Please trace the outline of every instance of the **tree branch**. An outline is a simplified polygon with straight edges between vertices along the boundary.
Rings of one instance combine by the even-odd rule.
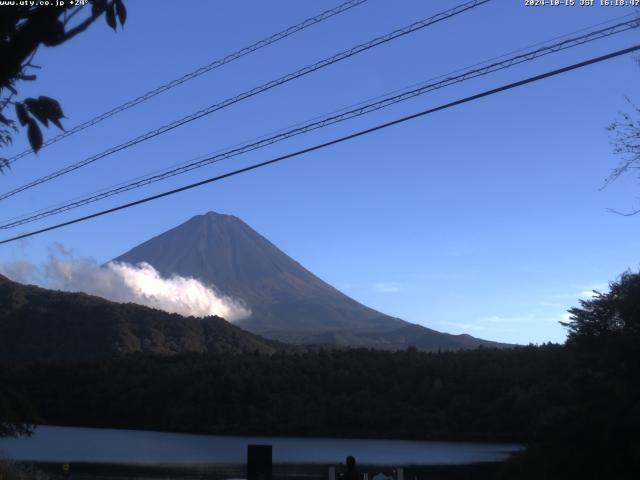
[[[82,22],[71,29],[65,32],[57,41],[51,42],[49,46],[56,46],[61,44],[69,40],[79,34],[83,32],[98,18],[103,14],[105,10],[100,10],[94,12],[86,19]]]
[[[634,216],[640,213],[640,209],[636,209],[626,213],[613,209],[607,207],[607,211],[618,215],[627,217]]]
[[[71,14],[67,15],[64,21],[65,26],[73,17],[83,9],[83,6],[78,6]]]

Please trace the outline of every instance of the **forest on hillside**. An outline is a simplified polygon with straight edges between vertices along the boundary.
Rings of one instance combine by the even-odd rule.
[[[175,356],[135,356],[76,364],[36,364],[0,367],[0,375],[30,399],[44,422],[57,425],[74,425],[227,434],[297,435],[468,440],[526,440],[536,429],[536,410],[544,404],[558,404],[564,401],[563,383],[568,374],[566,349],[550,345],[509,350],[483,349],[467,352],[431,354],[416,351],[388,352],[371,350],[321,351],[317,353],[261,355],[190,354]]]
[[[247,332],[216,316],[201,318],[187,317],[131,303],[118,303],[82,293],[62,292],[14,282],[0,275],[0,362],[43,361],[79,361],[98,358],[107,358],[140,352],[156,355],[169,355],[182,352],[238,353],[256,351],[269,354],[280,348],[292,348]]]
[[[567,344],[450,352],[426,353],[412,348],[405,351],[337,350],[281,351],[273,354],[255,353],[234,354],[196,353],[165,356],[142,354],[76,363],[0,363],[0,385],[10,386],[15,404],[21,407],[10,419],[48,424],[227,434],[331,436],[453,440],[522,441],[529,448],[504,466],[506,478],[636,478],[640,470],[640,348],[640,274],[626,274],[611,285],[611,291],[581,302],[581,307],[572,309]]]

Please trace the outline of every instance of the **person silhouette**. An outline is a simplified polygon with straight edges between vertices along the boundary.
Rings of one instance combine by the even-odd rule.
[[[344,480],[362,480],[362,476],[356,467],[356,459],[352,456],[346,456],[346,462],[347,470],[344,475]]]

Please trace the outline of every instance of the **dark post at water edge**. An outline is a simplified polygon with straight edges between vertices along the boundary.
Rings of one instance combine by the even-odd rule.
[[[272,480],[272,445],[248,445],[247,454],[247,480]]]

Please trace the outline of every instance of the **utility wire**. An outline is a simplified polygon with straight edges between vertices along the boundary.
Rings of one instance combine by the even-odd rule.
[[[362,4],[369,0],[350,0],[334,8],[325,11],[317,15],[250,45],[188,73],[163,85],[157,87],[139,96],[57,135],[44,142],[41,148],[46,147],[72,135],[95,125],[106,119],[133,107],[184,83],[240,58],[286,38],[305,29]],[[28,149],[8,159],[9,165],[32,153],[33,149]]]
[[[264,147],[298,135],[370,113],[435,90],[511,67],[547,55],[627,31],[640,26],[640,19],[635,19],[595,31],[506,59],[480,68],[469,70],[462,74],[445,78],[439,82],[424,84],[417,88],[367,104],[361,105],[356,108],[290,129],[248,144],[189,162],[172,169],[166,170],[137,179],[129,183],[120,185],[109,190],[105,190],[48,209],[44,209],[31,215],[9,220],[0,225],[0,229],[8,229],[34,222],[53,215],[74,209],[100,200],[185,173],[189,171]]]
[[[117,189],[130,183],[173,170],[175,168],[193,163],[223,151],[246,145],[262,140],[274,135],[328,116],[343,112],[376,100],[379,100],[391,95],[421,86],[429,82],[449,77],[453,75],[509,56],[518,53],[524,52],[530,49],[583,32],[630,17],[638,17],[635,12],[611,18],[605,21],[594,24],[542,41],[486,59],[469,66],[462,68],[398,89],[360,101],[325,114],[316,116],[304,122],[300,122],[235,144],[225,148],[221,148],[207,154],[200,155],[195,158],[136,177],[89,193],[23,214],[17,215],[1,222],[9,223],[14,221],[32,217],[39,213],[51,210],[61,206],[65,207],[76,201],[89,199],[101,193]],[[95,201],[100,200],[96,197]],[[9,226],[0,226],[2,228]]]
[[[14,216],[2,221],[10,222],[40,213],[50,209],[68,204],[110,190],[147,177],[168,171],[176,167],[188,164],[225,150],[245,145],[270,136],[327,116],[339,113],[370,102],[381,99],[387,96],[413,88],[423,84],[443,78],[497,60],[502,59],[514,54],[523,52],[527,50],[589,30],[619,21],[625,18],[636,17],[637,13],[629,13],[611,18],[607,20],[586,26],[579,29],[519,48],[484,60],[469,66],[445,73],[411,85],[368,98],[322,115],[318,115],[310,119],[264,134],[206,154],[200,155],[195,158],[176,164],[112,185],[45,207],[27,213]]]
[[[320,61],[274,80],[213,105],[146,133],[126,142],[110,148],[100,153],[45,176],[0,195],[0,200],[4,200],[21,192],[76,170],[105,157],[167,132],[188,123],[268,90],[296,79],[385,43],[415,32],[439,22],[487,3],[492,0],[471,0],[448,10],[389,33]]]
[[[640,44],[601,56],[593,58],[561,68],[511,83],[448,103],[391,121],[310,147],[220,175],[164,192],[68,221],[13,237],[0,241],[0,245],[64,227],[155,200],[234,176],[283,161],[287,159],[296,157],[356,138],[399,124],[424,116],[459,105],[473,101],[534,82],[581,68],[640,50]]]

